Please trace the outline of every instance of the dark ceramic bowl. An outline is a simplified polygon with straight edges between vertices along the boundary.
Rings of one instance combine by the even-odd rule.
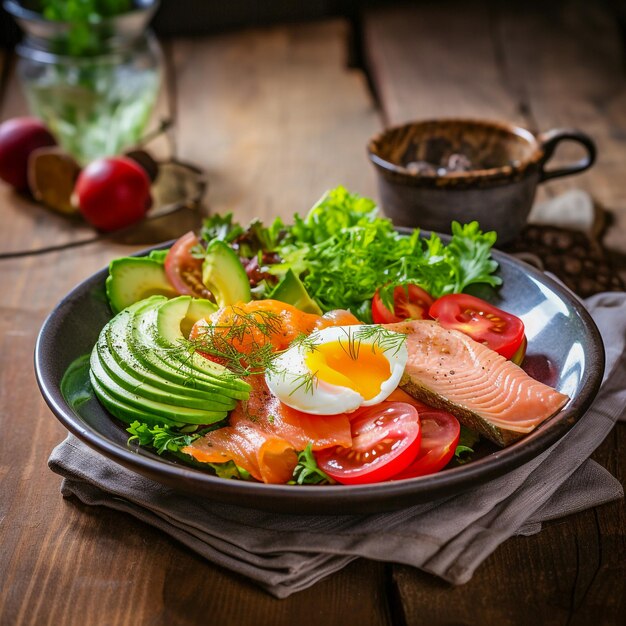
[[[78,357],[91,351],[101,329],[112,316],[103,290],[108,269],[103,269],[79,285],[60,302],[44,323],[36,343],[35,364],[37,380],[44,398],[55,415],[70,432],[99,452],[117,463],[175,489],[220,502],[261,509],[294,513],[368,513],[399,508],[464,491],[505,473],[537,455],[566,433],[583,414],[597,393],[604,368],[604,351],[598,330],[581,303],[564,288],[538,271],[502,253],[494,252],[504,284],[497,294],[492,291],[480,294],[499,306],[521,317],[525,323],[529,342],[524,367],[536,377],[553,386],[571,398],[563,410],[524,438],[504,449],[486,448],[480,453],[482,457],[467,464],[447,469],[437,474],[413,479],[368,485],[307,487],[303,486],[270,485],[222,479],[166,459],[148,451],[131,449],[126,444],[128,436],[123,427],[111,417],[94,397],[75,410],[64,399],[60,390],[61,379],[70,364]]]
[[[369,157],[377,171],[381,204],[386,214],[399,226],[416,227],[448,233],[453,220],[463,223],[477,220],[483,230],[496,230],[499,244],[510,242],[525,226],[534,198],[537,184],[548,179],[579,173],[592,166],[596,153],[593,141],[583,132],[572,129],[557,129],[535,136],[530,131],[502,122],[456,119],[412,122],[388,129],[372,138],[367,146]],[[566,140],[581,143],[587,155],[578,162],[556,169],[546,170],[545,166],[559,143]]]

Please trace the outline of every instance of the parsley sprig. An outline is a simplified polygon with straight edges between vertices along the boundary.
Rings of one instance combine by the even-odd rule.
[[[310,443],[303,451],[299,452],[298,461],[293,473],[293,480],[288,484],[296,484],[300,485],[309,484],[331,484],[335,482],[324,472],[318,466],[312,450],[312,444]]]
[[[137,421],[134,421],[126,430],[132,435],[128,440],[128,445],[135,441],[142,446],[148,446],[154,448],[160,456],[167,451],[172,452],[177,452],[182,448],[189,445],[201,436],[199,432],[191,433],[182,432],[169,426],[151,425]]]

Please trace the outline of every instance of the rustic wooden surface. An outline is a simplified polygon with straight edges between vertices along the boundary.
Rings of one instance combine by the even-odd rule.
[[[432,115],[496,116],[542,130],[557,125],[580,126],[595,135],[601,152],[597,167],[585,175],[549,185],[546,196],[579,184],[617,215],[606,241],[618,251],[626,249],[626,190],[622,167],[626,161],[626,91],[615,22],[609,14],[580,4],[564,13],[499,14],[492,3],[469,13],[428,3],[415,9],[377,11],[363,15],[363,39],[375,95],[370,92],[364,71],[346,67],[350,26],[342,21],[279,27],[168,43],[167,49],[175,74],[175,96],[178,113],[177,143],[180,156],[206,167],[210,179],[209,206],[216,211],[233,210],[240,220],[305,211],[327,187],[340,183],[364,194],[375,194],[374,179],[363,150],[366,139],[385,123]],[[114,257],[137,249],[106,241],[71,251],[0,261],[0,428],[0,624],[205,624],[408,624],[621,624],[625,615],[626,512],[622,501],[548,524],[538,536],[508,540],[480,567],[468,585],[455,588],[412,568],[360,560],[308,590],[279,602],[239,577],[212,566],[153,529],[115,511],[93,509],[59,497],[59,479],[45,466],[50,450],[65,434],[38,394],[32,370],[32,354],[36,333],[48,311],[71,287]],[[0,252],[63,242],[86,234],[88,229],[51,214],[0,186]],[[626,476],[626,427],[619,425],[593,456],[623,482]],[[0,89],[0,120],[24,113],[25,106],[11,69]]]

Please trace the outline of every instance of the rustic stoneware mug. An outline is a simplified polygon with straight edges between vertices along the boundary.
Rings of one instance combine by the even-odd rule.
[[[590,168],[595,161],[596,151],[594,143],[588,135],[576,129],[555,129],[536,135],[525,129],[503,122],[462,119],[444,119],[413,122],[390,128],[375,136],[368,143],[368,154],[377,171],[382,208],[396,225],[415,227],[449,233],[452,220],[464,223],[477,219],[483,231],[496,230],[499,244],[507,243],[516,237],[526,224],[538,183],[551,179],[578,173]],[[561,141],[577,142],[583,146],[586,154],[581,160],[555,169],[546,169],[546,165]]]

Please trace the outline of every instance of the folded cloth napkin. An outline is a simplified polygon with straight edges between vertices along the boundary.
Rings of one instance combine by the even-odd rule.
[[[130,471],[105,458],[70,436],[54,450],[48,463],[51,469],[63,476],[62,493],[90,505],[102,505],[128,513],[162,530],[210,561],[248,577],[280,599],[308,587],[358,557],[412,565],[459,585],[469,580],[478,565],[509,536],[535,534],[546,521],[623,497],[621,483],[588,457],[610,431],[616,420],[626,416],[626,293],[602,293],[585,302],[600,329],[608,352],[603,385],[592,407],[561,440],[533,460],[499,478],[456,496],[392,512],[370,515],[301,516],[270,513],[221,504],[181,494]]]

